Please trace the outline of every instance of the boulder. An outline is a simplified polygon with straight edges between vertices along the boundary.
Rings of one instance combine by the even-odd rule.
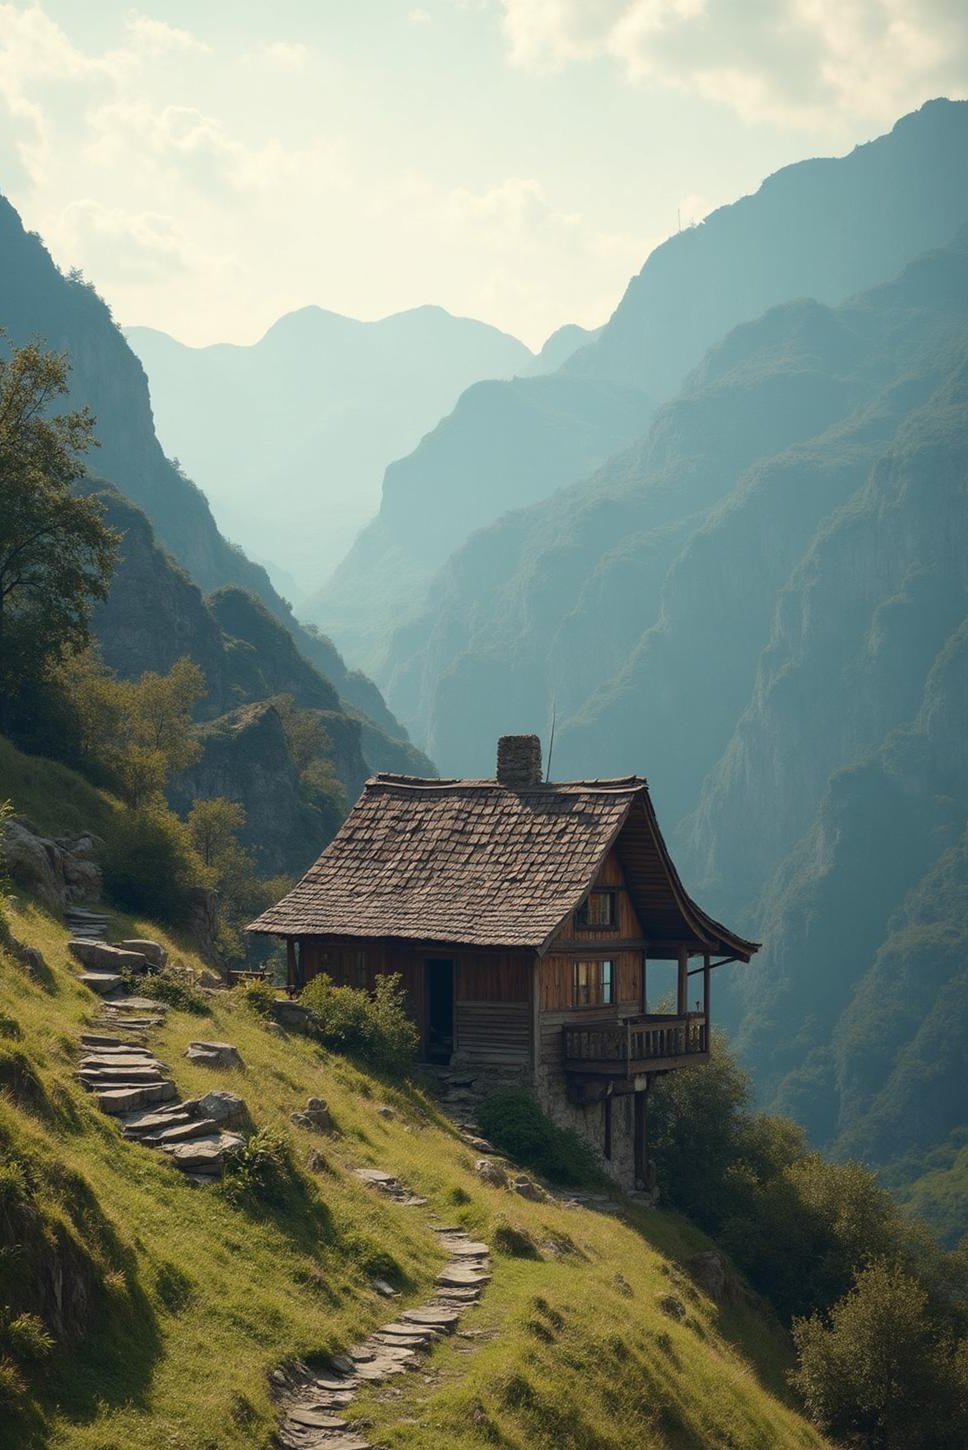
[[[212,1067],[230,1069],[243,1069],[244,1064],[238,1049],[230,1043],[219,1042],[194,1041],[189,1043],[184,1055],[191,1061],[199,1062]]]
[[[548,1196],[542,1188],[524,1175],[515,1178],[511,1184],[513,1191],[525,1199],[536,1202],[547,1202]]]
[[[78,980],[85,986],[103,996],[108,995],[118,990],[123,984],[123,978],[118,974],[104,971],[90,972],[79,973]]]
[[[721,1302],[727,1295],[728,1283],[724,1264],[720,1255],[712,1251],[705,1251],[695,1255],[688,1260],[686,1266],[691,1276],[700,1289],[716,1302]]]
[[[125,971],[134,972],[144,971],[148,964],[148,960],[142,952],[130,950],[95,940],[74,938],[68,942],[68,949],[73,957],[84,966],[92,969],[121,973]]]
[[[223,977],[210,969],[204,968],[200,973],[198,978],[199,986],[206,989],[217,989],[226,987],[226,983]]]
[[[197,1138],[185,1143],[163,1144],[163,1150],[169,1154],[177,1167],[185,1172],[220,1174],[225,1163],[238,1154],[244,1145],[244,1139],[238,1134],[222,1132],[217,1132],[210,1135]]]
[[[102,843],[94,836],[86,834],[76,838],[49,838],[42,835],[25,820],[13,818],[5,823],[0,840],[0,853],[5,869],[15,884],[36,896],[52,911],[63,912],[69,902],[99,899],[102,883],[101,873],[94,858]]]
[[[222,1089],[207,1093],[197,1101],[197,1111],[200,1116],[212,1119],[221,1124],[242,1124],[247,1121],[248,1113],[244,1100],[235,1093]]]
[[[162,969],[167,963],[167,951],[161,943],[147,939],[127,939],[114,944],[121,949],[140,953],[149,964]]]
[[[327,1105],[323,1099],[316,1097],[310,1097],[307,1102],[306,1108],[291,1114],[290,1119],[295,1125],[321,1132],[335,1132],[335,1126]]]
[[[500,1165],[487,1158],[478,1160],[475,1164],[475,1170],[482,1181],[492,1186],[505,1188],[509,1185],[507,1175]]]
[[[283,998],[277,998],[272,1005],[273,1015],[276,1021],[287,1027],[305,1028],[308,1023],[309,1017],[308,1009],[296,1002]]]

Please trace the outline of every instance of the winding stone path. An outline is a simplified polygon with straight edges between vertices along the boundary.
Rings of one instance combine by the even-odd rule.
[[[431,1226],[451,1258],[437,1276],[435,1292],[425,1305],[405,1310],[343,1354],[331,1358],[325,1371],[314,1372],[301,1362],[275,1370],[271,1377],[281,1414],[277,1440],[287,1450],[374,1450],[369,1440],[355,1430],[346,1415],[359,1388],[419,1369],[435,1342],[456,1329],[463,1312],[478,1301],[491,1277],[489,1245],[473,1241],[460,1226],[441,1224],[434,1215]],[[373,1189],[408,1207],[424,1207],[427,1200],[410,1192],[393,1174],[374,1169],[356,1169],[356,1176]]]

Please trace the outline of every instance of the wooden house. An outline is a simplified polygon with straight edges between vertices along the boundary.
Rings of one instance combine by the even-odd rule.
[[[689,899],[662,838],[644,778],[548,783],[542,780],[540,745],[536,736],[510,736],[500,739],[496,780],[435,780],[386,775],[373,776],[334,840],[297,885],[248,929],[286,939],[289,986],[295,992],[321,971],[340,984],[370,988],[380,973],[400,973],[428,1062],[480,1071],[491,1082],[517,1081],[529,1085],[551,1116],[586,1136],[617,1178],[630,1184],[646,1181],[646,1094],[654,1075],[708,1058],[712,970],[728,961],[748,961],[758,947],[713,920]]]

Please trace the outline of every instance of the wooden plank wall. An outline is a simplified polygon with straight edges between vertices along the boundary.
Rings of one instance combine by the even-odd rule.
[[[602,932],[601,928],[577,928],[572,915],[555,940],[554,945],[565,944],[581,944],[592,941],[604,941],[610,935],[619,940],[634,940],[642,937],[643,932],[628,891],[622,866],[614,847],[609,853],[595,882],[594,887],[610,889],[616,891],[617,925],[609,932]]]

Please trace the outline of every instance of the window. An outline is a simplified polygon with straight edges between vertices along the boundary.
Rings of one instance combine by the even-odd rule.
[[[572,1002],[575,1007],[610,1005],[614,1002],[614,963],[610,960],[585,960],[573,962],[573,982]]]
[[[612,928],[616,925],[616,893],[611,890],[596,890],[590,892],[584,903],[579,907],[575,915],[576,926],[581,929]]]

